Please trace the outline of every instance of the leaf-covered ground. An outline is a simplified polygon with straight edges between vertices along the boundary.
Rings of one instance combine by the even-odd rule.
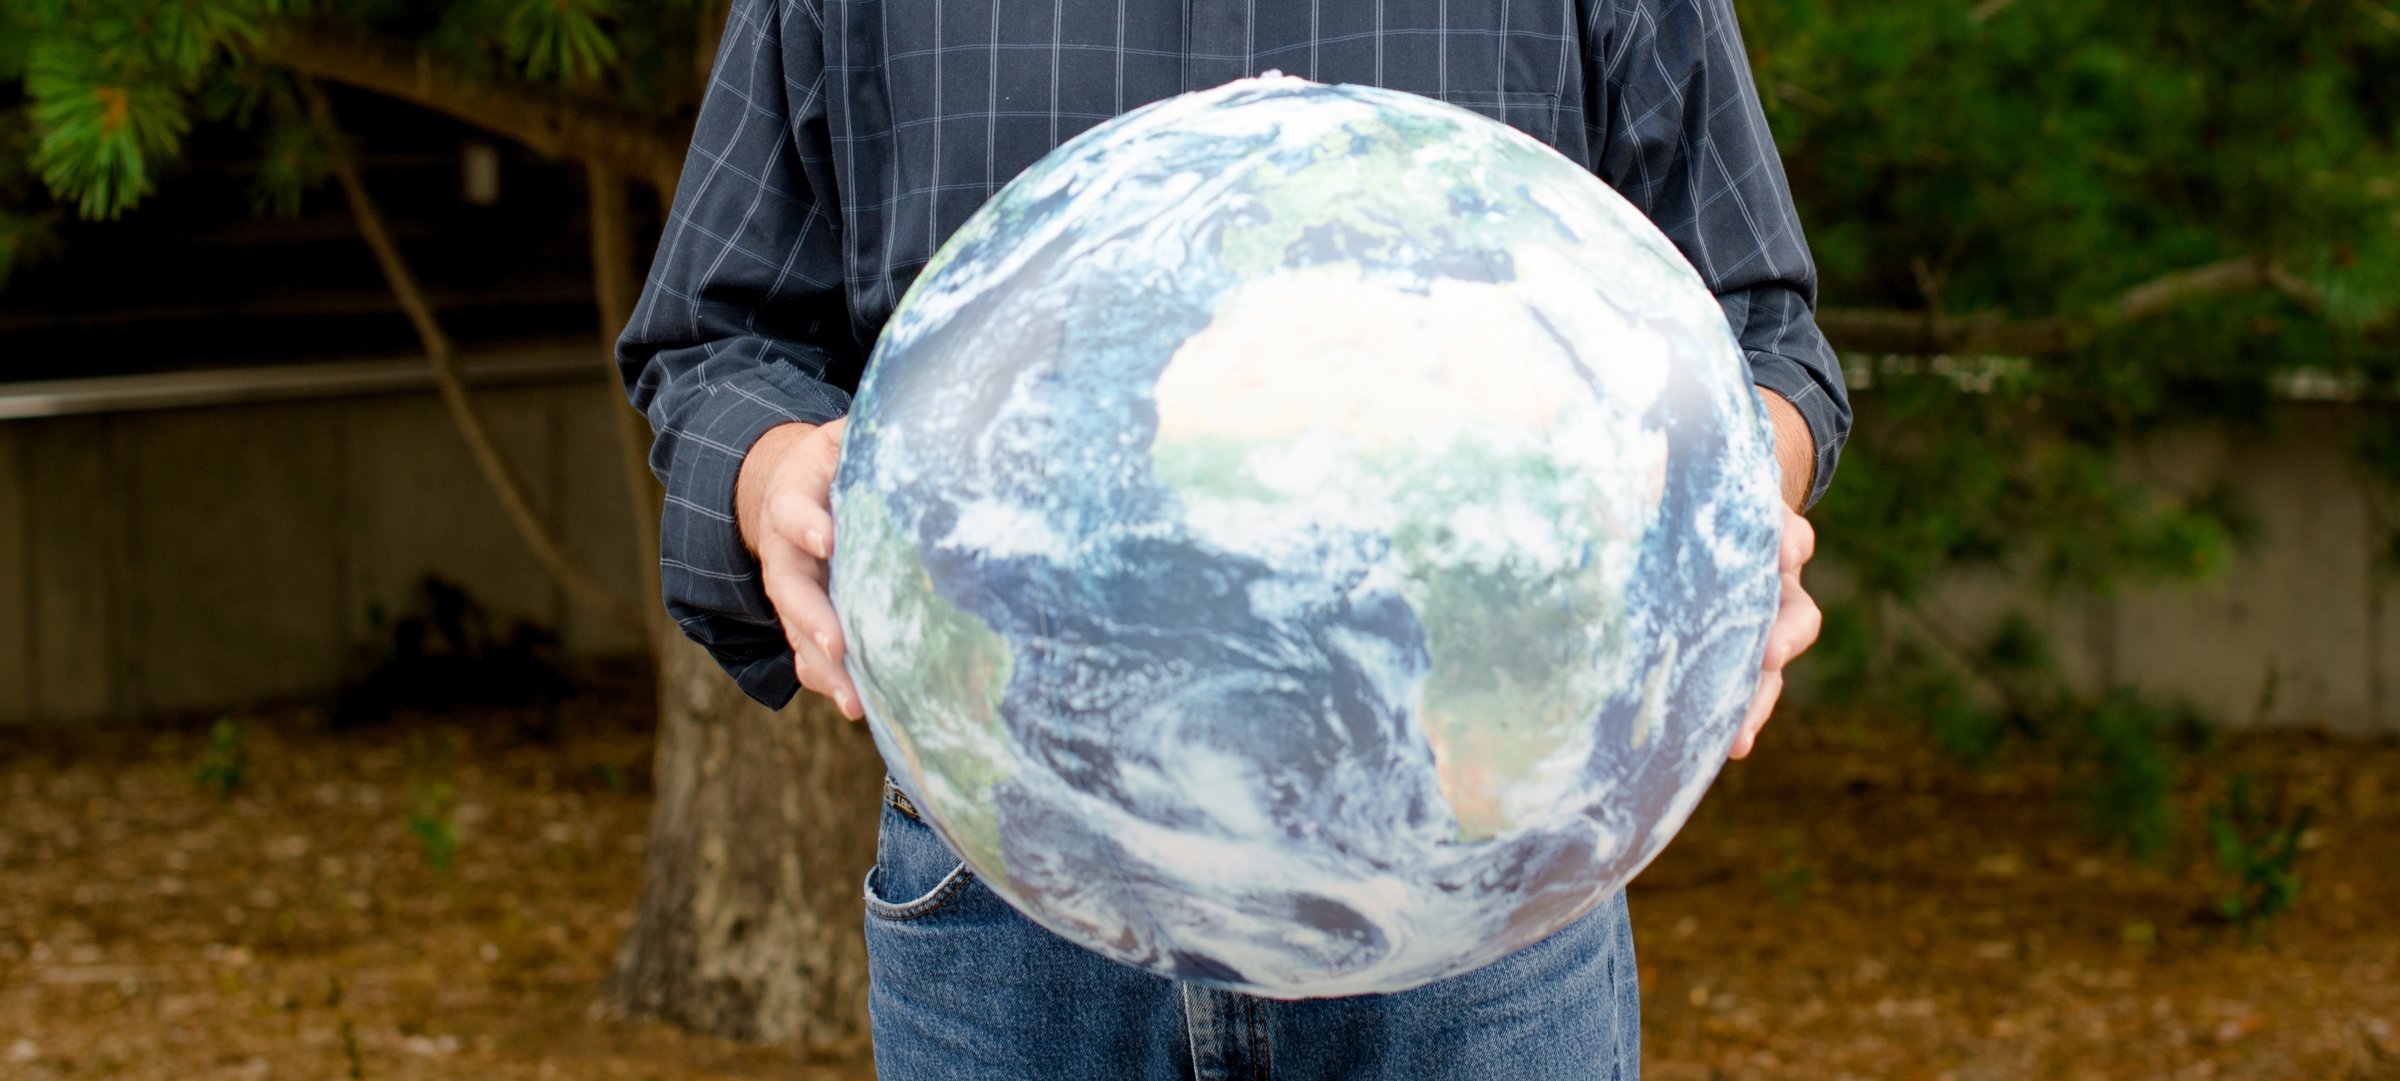
[[[299,708],[243,717],[243,755],[214,754],[243,775],[227,796],[194,783],[211,741],[206,727],[100,732],[0,730],[0,1078],[198,1079],[865,1078],[863,1048],[795,1052],[742,1048],[600,1013],[595,993],[637,890],[650,749],[638,692],[572,702],[549,740],[532,738],[528,715],[493,710],[335,733]],[[2189,824],[2177,851],[2153,867],[2121,861],[2080,833],[2055,776],[2027,762],[1970,772],[1894,729],[1831,717],[1782,718],[1751,763],[1734,765],[1682,836],[1635,887],[1648,1077],[1670,1081],[1728,1078],[2400,1078],[2400,747],[2291,735],[2239,737],[2200,759],[2194,778],[2252,769],[2260,792],[2316,807],[2298,867],[2306,882],[2298,907],[2254,943],[2201,913],[2216,892],[2197,812],[2223,785],[2195,778],[2182,794]],[[427,865],[447,837],[457,846],[448,872]]]

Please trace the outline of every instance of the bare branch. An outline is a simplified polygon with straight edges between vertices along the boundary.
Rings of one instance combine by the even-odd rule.
[[[2312,312],[2320,309],[2321,297],[2316,288],[2265,256],[2243,256],[2170,273],[2131,288],[2088,317],[2014,320],[1993,312],[1956,318],[1931,312],[1890,309],[1828,309],[1818,312],[1818,324],[1837,349],[1857,352],[1903,354],[1989,354],[2048,358],[2072,352],[2104,327],[2156,317],[2192,301],[2213,296],[2272,289]]]
[[[567,551],[557,534],[536,512],[524,486],[506,460],[467,393],[452,344],[395,241],[379,207],[366,188],[323,95],[312,80],[299,80],[313,120],[327,139],[332,169],[364,238],[425,347],[439,392],[474,461],[535,556],[569,591],[595,611],[636,634],[648,635],[648,625],[641,613],[609,589]]]
[[[2105,310],[2106,318],[2116,322],[2133,321],[2156,315],[2194,298],[2260,289],[2269,285],[2269,261],[2262,256],[2244,256],[2167,274],[2128,290]]]
[[[478,78],[442,63],[426,51],[349,28],[312,23],[279,26],[256,43],[255,54],[259,60],[303,76],[362,89],[438,111],[551,156],[606,166],[669,193],[674,189],[688,142],[688,132],[666,121],[608,102],[585,98],[519,80]]]

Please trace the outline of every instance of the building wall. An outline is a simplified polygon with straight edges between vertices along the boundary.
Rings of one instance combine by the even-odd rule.
[[[368,613],[406,611],[429,573],[460,582],[499,616],[556,627],[570,658],[631,654],[640,643],[575,605],[526,552],[429,389],[385,378],[370,391],[122,409],[86,403],[61,415],[31,416],[0,401],[0,722],[60,723],[210,709],[248,701],[322,693],[336,687],[377,642]],[[2187,697],[2225,724],[2315,725],[2355,733],[2400,733],[2386,686],[2400,667],[2400,642],[2385,628],[2389,577],[2373,569],[2384,542],[2366,491],[2344,464],[2352,414],[2335,405],[2300,405],[2288,433],[2264,446],[2194,436],[2152,448],[2143,466],[2185,483],[2230,475],[2262,518],[2263,536],[2220,581],[2198,589],[2131,591],[2115,598],[2042,600],[2007,580],[1958,580],[1937,601],[1946,616],[1968,627],[2011,607],[2030,607],[2053,631],[2055,649],[2071,674],[2090,684],[2116,680]],[[588,356],[578,353],[477,395],[544,514],[605,580],[632,598],[638,589],[632,529],[609,411],[622,401]]]
[[[2352,469],[2348,449],[2359,423],[2391,423],[2389,412],[2326,402],[2291,403],[2288,424],[2270,437],[2187,434],[2145,446],[2130,467],[2162,483],[2189,491],[2228,481],[2261,530],[2221,575],[2201,585],[2127,587],[2113,596],[2045,596],[2022,581],[1997,573],[1963,574],[1936,589],[1926,608],[1956,637],[1972,640],[2010,610],[2029,616],[2043,629],[2065,676],[2087,689],[2123,684],[2183,698],[2221,726],[2313,727],[2349,734],[2400,734],[2400,706],[2390,701],[2389,683],[2400,670],[2400,643],[2386,627],[2394,572],[2379,565],[2399,520],[2380,515],[2372,491]],[[1838,570],[1828,567],[1821,594],[1840,591]],[[1908,620],[1893,611],[1884,625],[1906,629]],[[1820,551],[1821,560],[1838,560],[1838,552]]]
[[[2105,610],[2098,632],[2120,678],[2186,695],[2209,715],[2232,724],[2319,725],[2343,732],[2400,734],[2400,719],[2386,689],[2400,666],[2400,644],[2387,629],[2394,576],[2388,561],[2391,530],[2397,526],[2349,464],[2348,449],[2357,424],[2392,422],[2388,413],[2331,405],[2304,405],[2292,426],[2272,442],[2191,437],[2160,445],[2148,457],[2169,475],[2190,484],[2221,476],[2232,478],[2265,529],[2222,579],[2198,589],[2135,591]]]
[[[636,652],[639,641],[575,605],[527,552],[432,392],[415,391],[0,420],[0,722],[70,722],[209,709],[247,701],[321,693],[337,686],[378,644],[371,612],[402,613],[416,605],[423,577],[435,574],[462,584],[498,617],[527,619],[556,629],[570,658]],[[638,589],[631,518],[609,410],[625,407],[587,356],[586,378],[526,382],[479,390],[478,401],[541,512],[603,579],[631,599]]]

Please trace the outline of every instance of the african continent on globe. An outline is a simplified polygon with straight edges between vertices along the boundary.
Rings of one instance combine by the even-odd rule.
[[[1593,175],[1516,130],[1455,107],[1399,92],[1267,76],[1169,100],[1110,121],[1061,146],[996,195],[927,265],[883,333],[856,399],[835,487],[834,597],[872,731],[899,785],[988,887],[1048,929],[1110,957],[1172,976],[1277,997],[1396,991],[1467,971],[1540,939],[1607,899],[1666,843],[1715,776],[1752,692],[1778,594],[1775,551],[1782,514],[1767,427],[1721,309],[1669,241]]]

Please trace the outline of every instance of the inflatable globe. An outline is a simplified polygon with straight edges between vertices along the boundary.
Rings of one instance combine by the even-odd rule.
[[[1540,939],[1604,902],[1669,840],[1721,765],[1755,685],[1776,600],[1781,511],[1768,429],[1720,307],[1668,240],[1594,176],[1516,130],[1452,106],[1397,92],[1271,76],[1161,102],[1103,124],[1057,149],[1001,191],[939,250],[888,323],[857,393],[833,495],[837,532],[831,587],[872,731],[899,787],[988,887],[1047,929],[1111,958],[1179,979],[1285,998],[1395,991],[1467,971]]]

